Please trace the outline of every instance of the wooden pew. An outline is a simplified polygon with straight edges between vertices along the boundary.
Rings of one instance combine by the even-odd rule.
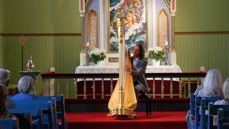
[[[48,128],[51,129],[56,129],[55,123],[52,122],[55,122],[56,118],[54,118],[54,114],[55,114],[53,106],[56,104],[55,99],[51,101],[47,100],[42,100],[36,99],[38,100],[19,100],[15,101],[16,105],[16,109],[12,109],[11,112],[16,113],[24,112],[30,110],[32,110],[37,107],[38,108],[40,108],[42,113],[40,120],[41,125],[44,126],[46,124],[48,124]],[[38,115],[32,112],[32,119],[35,120],[37,119]],[[48,123],[45,122],[49,121],[48,122]],[[46,118],[48,119],[45,119]]]
[[[62,94],[58,96],[39,96],[39,99],[43,100],[48,99],[46,100],[51,100],[51,98],[55,98],[56,102],[56,106],[54,107],[57,109],[53,109],[56,111],[57,119],[60,119],[61,120],[60,123],[58,123],[60,129],[65,129],[66,123],[65,125],[66,121],[65,123],[66,120],[65,105],[64,95]]]
[[[214,102],[218,100],[222,99],[222,97],[200,97],[196,96],[195,99],[195,129],[205,129],[205,119],[206,121],[205,113],[208,108],[208,106],[207,106],[209,102]]]
[[[0,120],[0,129],[19,129],[19,124],[17,119],[15,118],[16,119],[8,120]]]
[[[224,98],[222,97],[218,97],[220,96],[216,97],[218,96],[214,97],[205,97],[201,98],[201,102],[200,115],[200,129],[206,129],[207,127],[207,117],[208,113],[207,115],[208,111],[208,103],[212,102],[213,103],[217,101],[218,100],[220,100]]]
[[[207,129],[217,129],[217,120],[218,122],[217,117],[218,109],[225,107],[227,106],[225,105],[214,105],[212,102],[208,104],[208,118]]]
[[[229,129],[229,105],[223,105],[221,109],[220,107],[218,110],[218,114],[217,112],[218,119],[217,124],[218,122],[217,129]]]

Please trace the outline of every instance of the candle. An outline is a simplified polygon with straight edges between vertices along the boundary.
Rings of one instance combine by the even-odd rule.
[[[87,42],[86,47],[89,47],[90,43],[89,45],[89,42]]]
[[[165,41],[165,46],[168,46],[168,41]]]
[[[82,66],[86,65],[86,53],[82,50],[80,54],[80,66]]]

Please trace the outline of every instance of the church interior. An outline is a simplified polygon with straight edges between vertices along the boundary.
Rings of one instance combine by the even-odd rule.
[[[227,15],[229,0],[96,0],[22,0],[18,1],[0,0],[0,129],[118,129],[124,129],[128,128],[137,129],[145,128],[150,129],[229,129],[229,66],[229,59],[227,53],[229,49],[229,19]]]

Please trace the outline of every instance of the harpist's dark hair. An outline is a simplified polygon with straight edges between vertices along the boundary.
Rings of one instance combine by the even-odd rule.
[[[144,59],[145,55],[145,51],[143,45],[144,42],[142,41],[138,41],[137,43],[136,41],[136,46],[138,46],[140,50],[139,57],[139,59]]]

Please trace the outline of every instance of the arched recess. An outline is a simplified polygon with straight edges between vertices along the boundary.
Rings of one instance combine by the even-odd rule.
[[[167,11],[165,9],[161,9],[159,12],[158,19],[158,46],[160,47],[164,47],[165,45],[166,40],[168,43],[168,45],[170,45],[169,40],[169,17]],[[170,48],[172,47],[170,46],[169,46]]]
[[[98,47],[98,18],[97,14],[95,10],[92,9],[88,12],[87,17],[87,41],[89,44],[91,48],[95,48]]]

